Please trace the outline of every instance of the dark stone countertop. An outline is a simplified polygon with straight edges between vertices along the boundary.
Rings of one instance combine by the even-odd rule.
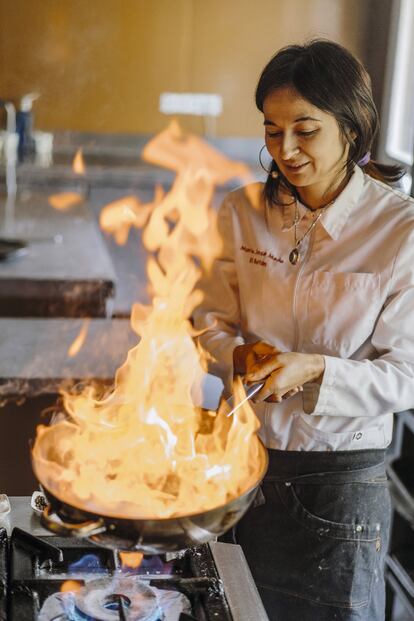
[[[29,396],[57,393],[62,385],[78,381],[91,380],[112,381],[119,366],[125,361],[128,351],[137,344],[139,338],[131,329],[129,320],[99,319],[90,320],[84,345],[76,356],[70,357],[67,352],[84,324],[82,319],[5,319],[0,319],[0,396],[5,397],[18,395]]]
[[[85,320],[73,319],[0,318],[0,400],[12,397],[35,397],[41,395],[57,394],[63,385],[67,386],[74,383],[95,380],[111,384],[117,370],[125,361],[129,350],[139,342],[139,336],[132,330],[129,319],[91,319],[88,323],[87,335],[83,346],[75,357],[69,357],[68,350],[80,332]],[[223,388],[221,379],[207,374],[203,379],[202,394],[199,404],[210,409],[216,409]]]
[[[0,236],[4,238],[21,239],[27,243],[26,254],[0,262],[0,316],[85,316],[106,316],[106,299],[114,296],[116,276],[111,259],[85,199],[81,203],[67,211],[57,211],[48,202],[48,194],[24,190],[18,193],[14,203],[4,197],[0,201]]]

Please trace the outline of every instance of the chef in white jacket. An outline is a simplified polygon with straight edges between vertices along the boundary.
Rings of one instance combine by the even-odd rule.
[[[392,440],[393,412],[414,407],[414,201],[388,185],[401,177],[401,171],[370,160],[370,150],[379,124],[365,68],[346,50],[330,41],[315,41],[303,46],[290,46],[277,53],[263,70],[256,91],[256,104],[263,113],[266,147],[272,158],[266,184],[256,183],[228,194],[218,215],[223,249],[202,285],[205,296],[194,316],[195,328],[206,330],[199,340],[207,355],[211,372],[221,376],[229,392],[235,372],[249,382],[266,381],[253,406],[261,422],[260,435],[269,452],[269,470],[258,499],[231,535],[243,547],[270,619],[381,621],[384,617],[384,558],[388,541],[390,506],[384,463],[385,449]]]

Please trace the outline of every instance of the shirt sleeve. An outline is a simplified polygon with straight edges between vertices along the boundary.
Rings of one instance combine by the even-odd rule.
[[[221,252],[216,258],[210,271],[198,284],[203,293],[203,299],[193,313],[194,327],[202,333],[198,338],[207,363],[208,371],[221,378],[228,394],[232,393],[233,369],[233,351],[235,347],[244,343],[244,339],[240,335],[240,314],[239,291],[237,273],[234,256],[234,243],[232,223],[232,210],[231,199],[227,197],[220,208],[218,216],[218,229],[222,244]]]
[[[400,247],[395,260],[387,301],[377,321],[371,340],[373,346],[379,355],[375,360],[354,360],[325,356],[325,370],[323,380],[315,399],[316,405],[310,413],[314,415],[346,416],[355,417],[372,417],[386,413],[402,411],[414,407],[414,231],[412,230]],[[314,391],[315,387],[310,385],[308,392]]]

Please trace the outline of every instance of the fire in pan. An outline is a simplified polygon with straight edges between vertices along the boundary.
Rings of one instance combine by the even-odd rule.
[[[205,543],[219,536],[231,528],[244,514],[253,500],[259,485],[266,471],[268,462],[267,453],[262,443],[258,440],[256,456],[259,464],[256,478],[236,497],[221,505],[205,511],[193,513],[190,509],[187,514],[165,518],[149,517],[125,517],[120,513],[112,515],[89,510],[81,505],[75,505],[51,492],[41,475],[35,459],[33,461],[34,470],[42,486],[49,504],[44,510],[41,519],[43,526],[55,534],[62,536],[73,536],[85,538],[96,544],[115,549],[136,550],[148,554],[156,554],[174,551]],[[39,446],[40,451],[45,447]]]

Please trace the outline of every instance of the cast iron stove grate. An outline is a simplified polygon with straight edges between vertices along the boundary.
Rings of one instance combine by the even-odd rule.
[[[0,538],[0,577],[2,590],[0,596],[0,621],[39,621],[47,603],[53,610],[54,599],[68,597],[62,588],[68,587],[68,581],[73,581],[69,588],[83,588],[80,608],[70,605],[70,615],[75,610],[74,621],[95,621],[97,617],[89,615],[89,609],[85,611],[84,604],[87,598],[96,598],[91,585],[96,584],[98,589],[106,588],[108,581],[124,576],[119,554],[109,549],[97,547],[78,539],[50,536],[38,538],[15,527],[12,533],[8,552],[5,532]],[[161,595],[161,606],[168,600],[167,594],[176,594],[176,599],[187,600],[188,607],[175,614],[174,620],[185,621],[232,621],[232,615],[208,544],[189,549],[169,560],[162,556],[145,557],[138,568],[128,570],[127,584],[142,584]],[[119,593],[117,588],[109,596],[105,595],[105,607],[110,619],[131,620],[131,596],[134,604],[135,585],[132,596]],[[162,615],[159,609],[148,617],[148,621],[169,620],[168,605]],[[63,609],[60,613],[56,612],[48,621],[73,621]],[[8,588],[6,593],[7,573],[8,577]]]

